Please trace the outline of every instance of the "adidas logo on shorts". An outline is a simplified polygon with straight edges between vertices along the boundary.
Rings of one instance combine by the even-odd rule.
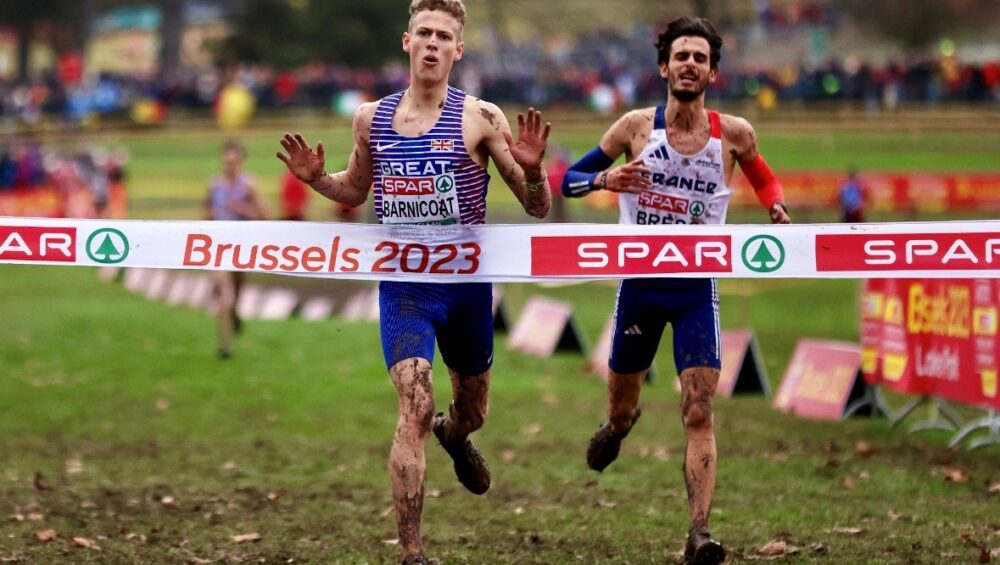
[[[626,335],[642,335],[641,329],[640,329],[638,325],[633,325],[625,330],[624,333]]]

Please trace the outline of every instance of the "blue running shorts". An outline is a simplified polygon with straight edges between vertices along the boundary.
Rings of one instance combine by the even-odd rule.
[[[609,367],[617,373],[634,373],[648,369],[654,358],[666,324],[671,323],[673,331],[674,359],[678,375],[687,368],[696,367],[721,368],[721,360],[718,286],[716,279],[627,279],[620,282],[616,303],[612,345]]]
[[[463,283],[455,284],[382,281],[379,286],[381,340],[386,366],[390,368],[400,361],[411,358],[424,358],[433,364],[435,337],[445,365],[463,377],[481,374],[491,367],[493,358],[492,284],[488,283]]]

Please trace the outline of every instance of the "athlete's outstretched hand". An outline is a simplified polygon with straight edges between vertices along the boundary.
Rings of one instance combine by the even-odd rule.
[[[287,155],[277,151],[276,156],[284,162],[290,172],[300,180],[307,183],[313,182],[325,174],[325,152],[322,142],[318,142],[315,152],[299,133],[292,134],[286,133],[280,141],[281,144],[288,153]]]
[[[651,188],[651,172],[645,165],[641,157],[633,161],[606,171],[597,177],[597,188],[603,188],[614,192],[639,193]]]
[[[547,122],[543,130],[541,126],[541,112],[529,107],[527,118],[522,114],[518,113],[518,138],[516,142],[509,133],[504,132],[504,136],[514,160],[524,169],[536,169],[541,167],[547,144],[547,139],[551,129],[551,124]]]

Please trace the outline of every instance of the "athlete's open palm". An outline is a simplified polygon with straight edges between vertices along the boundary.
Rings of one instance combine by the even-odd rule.
[[[281,144],[288,153],[287,155],[281,152],[276,153],[277,157],[285,163],[291,173],[304,182],[312,182],[325,173],[325,152],[322,142],[318,142],[315,152],[299,133],[293,134],[286,133],[280,141]]]
[[[540,167],[544,156],[551,127],[551,123],[546,123],[543,130],[541,123],[541,112],[529,107],[527,116],[518,113],[518,138],[516,142],[509,133],[504,132],[504,136],[514,160],[523,168],[533,168]]]

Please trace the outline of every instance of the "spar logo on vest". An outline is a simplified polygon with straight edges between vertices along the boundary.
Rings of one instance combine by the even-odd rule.
[[[451,169],[452,161],[445,159],[424,159],[426,160],[386,161],[379,164],[382,175],[382,222],[388,224],[445,224],[456,223],[460,217],[459,204],[457,194],[455,176]]]

